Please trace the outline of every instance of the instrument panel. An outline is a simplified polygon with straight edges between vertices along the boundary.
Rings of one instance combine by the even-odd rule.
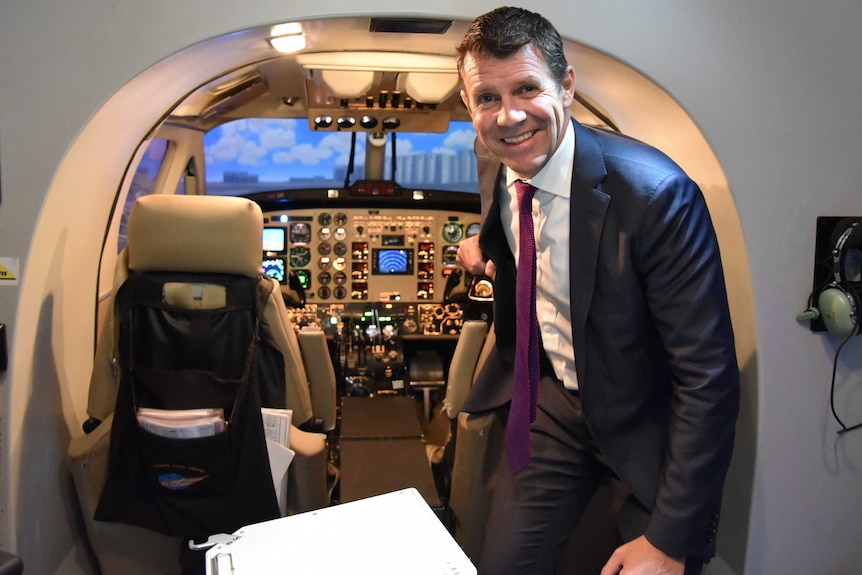
[[[473,213],[438,210],[407,211],[393,208],[345,208],[332,211],[317,209],[301,209],[265,214],[263,271],[285,283],[291,270],[297,275],[310,303],[389,302],[442,302],[444,289],[451,271],[459,267],[455,260],[459,242],[479,232],[479,216]]]

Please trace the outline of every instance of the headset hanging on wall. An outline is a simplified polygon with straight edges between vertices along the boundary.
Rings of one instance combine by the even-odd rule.
[[[859,249],[862,244],[862,218],[844,218],[837,223],[833,232],[831,257],[832,265],[832,280],[817,296],[818,309],[826,327],[830,332],[842,339],[860,333],[859,310],[862,299],[862,278],[859,277],[860,267]]]
[[[819,320],[824,328],[842,340],[834,356],[830,394],[830,403],[833,416],[842,428],[838,433],[842,434],[861,427],[862,423],[847,427],[837,414],[834,404],[834,391],[838,357],[842,349],[853,336],[862,333],[859,318],[862,301],[862,278],[860,274],[862,263],[862,218],[858,217],[846,218],[818,218],[818,229],[823,222],[832,227],[828,242],[822,249],[829,248],[829,253],[822,258],[816,258],[817,264],[828,263],[829,275],[818,280],[818,270],[815,266],[815,286],[809,298],[808,308],[796,317],[799,321],[812,320],[812,329],[816,331],[815,322]]]

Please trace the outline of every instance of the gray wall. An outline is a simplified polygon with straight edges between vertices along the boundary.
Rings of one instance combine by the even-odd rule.
[[[744,506],[723,522],[736,528],[719,541],[744,535],[745,542],[728,547],[725,560],[733,571],[763,574],[808,573],[835,575],[857,572],[862,556],[855,527],[861,506],[862,431],[838,439],[828,408],[829,379],[836,342],[831,336],[813,335],[794,321],[810,291],[815,219],[819,215],[861,215],[862,151],[862,34],[862,6],[858,2],[763,0],[755,4],[673,0],[647,2],[538,0],[529,6],[552,18],[565,36],[596,48],[642,72],[674,97],[705,136],[726,175],[745,241],[724,259],[748,261],[754,306],[746,325],[756,353],[745,361],[757,386],[738,450],[758,457],[734,485],[751,493],[727,494],[752,501],[750,519]],[[175,86],[169,81],[145,94],[126,94],[121,87],[169,55],[211,37],[260,24],[316,16],[356,13],[356,2],[332,0],[322,8],[267,0],[210,0],[114,2],[106,0],[54,1],[4,0],[0,7],[0,158],[3,197],[0,206],[0,255],[22,259],[23,284],[0,288],[0,321],[9,326],[13,356],[9,372],[0,375],[0,503],[0,546],[24,557],[29,573],[88,572],[79,544],[80,529],[62,452],[81,415],[81,398],[69,397],[69,389],[85,384],[91,364],[95,282],[101,238],[121,169],[152,117],[116,122],[101,106],[117,106],[116,114],[163,99],[162,111],[169,106]],[[862,337],[847,345],[838,366],[837,406],[847,421],[862,419]],[[432,12],[468,19],[498,3],[440,0]],[[361,10],[406,14],[400,2],[368,0]],[[97,149],[104,142],[104,162],[74,157],[78,149]]]

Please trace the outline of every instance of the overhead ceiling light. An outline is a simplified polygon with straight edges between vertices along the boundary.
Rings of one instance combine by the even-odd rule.
[[[289,22],[272,26],[270,36],[275,37],[289,35],[303,34],[303,29],[300,22]]]
[[[292,35],[286,35],[272,38],[269,40],[272,47],[281,53],[294,53],[306,48],[306,40],[304,34],[294,34]]]
[[[348,99],[360,97],[370,89],[374,80],[374,72],[369,70],[334,70],[324,69],[318,71],[315,76],[334,94],[341,98]]]
[[[306,69],[379,71],[384,72],[392,71],[397,72],[416,71],[425,72],[445,72],[456,73],[456,57],[438,55],[397,52],[347,51],[339,52],[323,52],[302,54],[297,56],[298,63]]]
[[[399,76],[399,84],[415,101],[427,104],[432,104],[442,102],[457,90],[460,80],[457,73],[444,73],[410,72]]]

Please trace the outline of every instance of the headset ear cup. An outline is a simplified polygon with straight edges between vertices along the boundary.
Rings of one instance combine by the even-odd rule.
[[[847,262],[848,254],[851,250],[858,250],[862,242],[862,219],[855,217],[841,219],[836,223],[831,236],[832,252],[832,269],[833,281],[837,283],[843,283],[857,278],[849,277],[845,266]]]
[[[843,283],[833,283],[820,292],[818,299],[818,307],[823,321],[829,332],[842,339],[852,334],[859,335],[859,323],[858,312],[860,299],[858,286],[850,285]]]

